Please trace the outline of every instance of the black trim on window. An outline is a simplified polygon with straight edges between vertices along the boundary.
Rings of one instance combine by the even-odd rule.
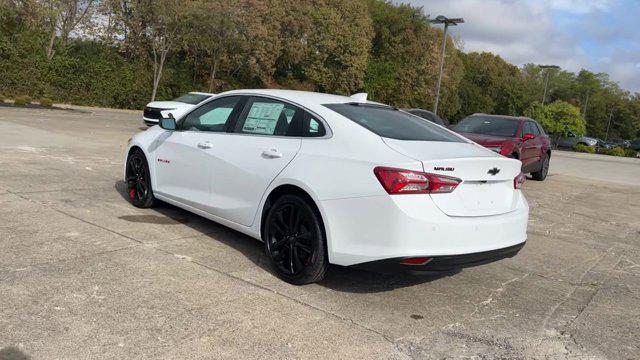
[[[327,133],[324,125],[322,121],[315,116],[305,111],[304,114],[304,118],[302,132],[302,137],[324,137]],[[312,119],[318,123],[318,128],[316,132],[311,132],[311,128],[310,124]]]

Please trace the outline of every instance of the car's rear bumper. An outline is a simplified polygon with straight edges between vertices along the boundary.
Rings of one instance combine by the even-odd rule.
[[[326,225],[329,261],[334,264],[348,266],[385,260],[394,260],[415,257],[442,258],[430,265],[435,266],[450,257],[464,256],[504,249],[522,244],[527,240],[528,204],[519,190],[515,210],[503,214],[487,216],[465,217],[448,216],[437,207],[428,195],[377,196],[320,201],[319,205]]]
[[[515,256],[524,246],[526,242],[508,247],[499,249],[475,253],[458,255],[440,256],[430,256],[426,254],[420,258],[428,259],[426,263],[417,265],[401,263],[404,260],[418,257],[403,257],[380,260],[354,265],[354,267],[380,272],[422,271],[446,271],[486,264]]]

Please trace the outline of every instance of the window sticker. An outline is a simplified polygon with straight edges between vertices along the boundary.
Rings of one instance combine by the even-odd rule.
[[[275,128],[284,107],[284,103],[272,103],[254,102],[251,107],[243,126],[242,131],[246,133],[263,134],[270,135],[274,134]]]

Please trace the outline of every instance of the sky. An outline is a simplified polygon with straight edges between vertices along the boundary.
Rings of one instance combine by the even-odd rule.
[[[595,72],[605,72],[624,89],[640,93],[640,0],[415,0],[401,0],[415,6],[422,6],[426,14],[433,18],[439,15],[464,18],[466,23],[449,28],[453,36],[460,40],[463,51],[488,51],[498,54],[506,60],[517,65],[529,63],[558,65],[567,70],[576,72],[583,68]]]

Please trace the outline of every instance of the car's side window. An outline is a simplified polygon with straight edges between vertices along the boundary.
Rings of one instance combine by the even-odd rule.
[[[286,136],[301,136],[301,124],[302,110],[291,104],[274,99],[258,97],[252,97],[247,104],[240,118],[236,127],[236,132],[241,133],[259,135]]]
[[[311,114],[305,111],[304,118],[302,136],[307,137],[321,137],[326,135],[326,130],[322,122],[315,117]]]
[[[187,115],[180,125],[181,130],[199,131],[220,132],[226,131],[227,127],[235,112],[239,111],[241,97],[237,96],[230,96],[212,101],[198,108]]]
[[[538,129],[540,134],[542,135],[546,135],[546,134],[544,130],[540,124],[538,123],[536,123],[536,125]]]
[[[536,124],[532,122],[528,122],[531,133],[537,136],[541,134],[540,133]]]

